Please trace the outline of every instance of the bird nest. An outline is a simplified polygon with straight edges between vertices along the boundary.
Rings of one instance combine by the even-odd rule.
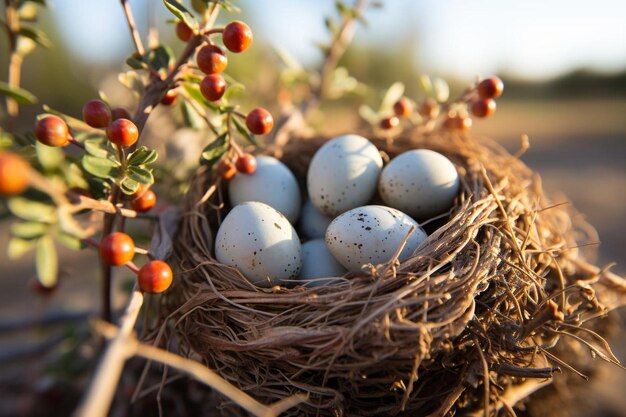
[[[584,347],[592,355],[617,363],[604,339],[590,328],[590,320],[625,302],[625,282],[609,271],[593,266],[585,244],[597,241],[594,230],[567,203],[551,201],[543,194],[540,177],[516,157],[492,142],[449,132],[410,135],[393,140],[372,140],[390,158],[409,149],[426,148],[445,154],[456,166],[461,178],[461,192],[449,213],[425,225],[429,238],[403,263],[393,259],[382,265],[368,265],[332,286],[256,288],[236,268],[218,263],[214,255],[214,236],[220,221],[228,211],[228,202],[222,199],[224,184],[216,180],[215,170],[201,169],[191,181],[171,261],[177,268],[175,284],[163,300],[163,320],[175,333],[180,353],[197,359],[261,402],[269,403],[304,392],[307,399],[285,414],[318,416],[443,415],[461,411],[471,413],[510,407],[550,380],[555,372],[566,367],[575,372],[580,363],[568,364],[568,351]],[[277,153],[304,185],[308,165],[315,151],[325,142],[322,138],[293,140]],[[221,406],[230,412],[237,408],[225,401]]]

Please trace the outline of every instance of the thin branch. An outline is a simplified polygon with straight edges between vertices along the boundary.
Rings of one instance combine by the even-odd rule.
[[[20,25],[19,16],[15,7],[15,6],[11,0],[5,0],[5,16],[7,29],[7,33],[9,38],[9,43],[10,55],[8,71],[8,83],[11,88],[19,88],[21,79],[21,70],[23,58],[18,52],[17,49],[18,34],[20,29]],[[19,106],[17,101],[10,97],[6,98],[7,113],[12,117],[18,116],[19,112]]]
[[[271,417],[276,416],[307,399],[306,395],[298,394],[288,397],[268,406],[262,404],[224,379],[215,372],[200,363],[156,347],[140,343],[137,339],[133,338],[127,341],[127,351],[144,358],[161,363],[176,369],[209,386],[228,398],[256,417]],[[108,338],[117,338],[118,332],[116,327],[105,322],[95,323],[95,329]]]
[[[132,333],[143,303],[144,295],[135,287],[132,292],[124,314],[120,321],[120,326],[119,330],[109,343],[106,351],[99,364],[89,388],[74,416],[79,417],[103,417],[107,415],[126,361],[133,353],[130,343],[134,339]]]
[[[127,0],[120,0],[125,14],[128,26],[130,30],[134,45],[139,56],[145,56],[145,49],[142,42],[141,38],[137,29],[136,24],[130,5]]]

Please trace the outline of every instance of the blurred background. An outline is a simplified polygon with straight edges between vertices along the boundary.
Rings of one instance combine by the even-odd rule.
[[[454,98],[479,76],[499,75],[506,87],[494,118],[475,121],[473,132],[493,138],[512,151],[518,149],[522,133],[529,135],[531,147],[522,159],[542,176],[545,188],[560,202],[567,198],[599,230],[599,264],[617,263],[612,270],[626,275],[626,74],[626,2],[619,0],[597,0],[592,3],[567,0],[530,0],[523,2],[508,0],[456,0],[431,1],[386,0],[381,8],[366,12],[367,25],[358,25],[355,41],[341,62],[355,79],[370,86],[364,94],[344,100],[332,114],[316,121],[318,128],[327,133],[345,132],[358,125],[358,105],[364,103],[377,107],[385,90],[395,81],[403,82],[408,96],[419,101],[418,76],[424,73],[447,80]],[[24,61],[22,86],[37,95],[42,103],[77,117],[84,102],[104,91],[112,103],[132,106],[132,98],[116,78],[133,49],[119,2],[96,0],[49,0],[49,8],[42,10],[41,25],[54,46],[48,49],[39,48]],[[235,2],[244,12],[240,15],[222,13],[220,20],[242,19],[250,25],[256,38],[248,53],[229,57],[229,73],[248,87],[248,94],[256,100],[253,104],[276,108],[276,88],[284,65],[279,56],[286,57],[304,67],[316,67],[323,56],[316,44],[329,39],[323,18],[336,14],[334,1],[244,0]],[[93,252],[77,253],[62,250],[61,287],[54,297],[43,299],[29,289],[28,283],[35,273],[32,255],[17,262],[6,259],[8,220],[0,221],[0,319],[10,324],[23,317],[33,318],[54,311],[84,312],[94,309],[98,290]],[[626,416],[626,373],[614,367],[602,367],[602,377],[594,379],[594,397],[570,415],[605,415]],[[144,40],[151,24],[158,28],[162,42],[179,52],[183,46],[175,37],[170,15],[157,0],[130,0]],[[26,336],[14,331],[1,334],[0,369],[21,350],[30,358],[22,343],[27,340],[34,348],[51,336],[44,331]],[[32,129],[35,115],[42,111],[40,106],[23,107],[13,129],[20,132]],[[156,113],[151,120],[164,140],[175,130],[168,114]],[[6,80],[8,60],[6,36],[0,36],[0,80]],[[19,361],[20,372],[4,372],[0,377],[0,385],[29,369],[34,370],[34,363]],[[626,338],[623,332],[613,341],[617,356],[626,361]],[[14,399],[9,400],[0,389],[0,415]],[[127,282],[131,278],[122,271],[118,283]],[[0,330],[12,329],[2,324]]]

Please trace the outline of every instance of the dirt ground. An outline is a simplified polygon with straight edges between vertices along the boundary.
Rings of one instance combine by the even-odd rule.
[[[615,262],[614,272],[626,274],[626,174],[626,123],[623,116],[626,112],[626,101],[614,102],[566,102],[542,104],[530,103],[509,103],[503,102],[494,121],[477,121],[475,132],[493,137],[512,150],[517,148],[520,133],[530,134],[531,147],[522,159],[541,175],[548,192],[564,194],[581,213],[597,228],[600,239],[599,258],[602,265]],[[98,306],[95,253],[89,250],[79,253],[61,250],[62,287],[56,297],[45,301],[28,290],[28,280],[34,276],[33,256],[28,256],[18,261],[9,261],[6,256],[8,223],[4,220],[0,225],[0,323],[10,323],[19,318],[41,316],[51,311],[77,311],[94,310]],[[602,366],[600,374],[585,387],[588,400],[584,406],[571,410],[571,416],[596,415],[626,416],[626,371],[610,366]],[[0,385],[11,375],[22,372],[24,362],[2,363],[7,354],[23,348],[25,343],[40,341],[51,335],[37,330],[26,332],[4,331],[8,328],[0,324],[0,370]],[[616,355],[626,363],[626,326],[622,324],[622,331],[612,341]],[[122,271],[115,281],[121,285],[130,275]],[[7,399],[0,398],[0,416],[5,409]],[[26,371],[35,365],[31,362],[26,362]],[[117,297],[117,302],[120,306],[124,299]]]

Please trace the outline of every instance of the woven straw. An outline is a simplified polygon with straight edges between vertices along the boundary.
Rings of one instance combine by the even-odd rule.
[[[389,158],[409,149],[428,148],[446,155],[457,167],[462,180],[462,191],[449,214],[426,225],[430,237],[407,261],[368,266],[333,286],[260,289],[251,285],[235,268],[220,264],[214,259],[213,242],[220,220],[227,213],[228,203],[222,200],[225,185],[215,181],[215,172],[202,168],[191,181],[171,263],[177,266],[176,284],[164,299],[164,320],[175,333],[181,354],[195,357],[262,402],[269,403],[297,393],[308,393],[308,400],[285,415],[350,416],[400,415],[444,415],[454,412],[475,412],[505,407],[528,395],[558,369],[580,364],[566,364],[567,352],[582,345],[609,361],[616,362],[602,337],[588,328],[588,321],[623,303],[626,286],[619,277],[591,265],[593,248],[583,246],[598,241],[594,231],[566,202],[549,200],[542,190],[540,177],[519,160],[492,142],[444,131],[401,138],[394,141],[372,140]],[[308,163],[324,139],[293,139],[279,155],[304,185]]]

